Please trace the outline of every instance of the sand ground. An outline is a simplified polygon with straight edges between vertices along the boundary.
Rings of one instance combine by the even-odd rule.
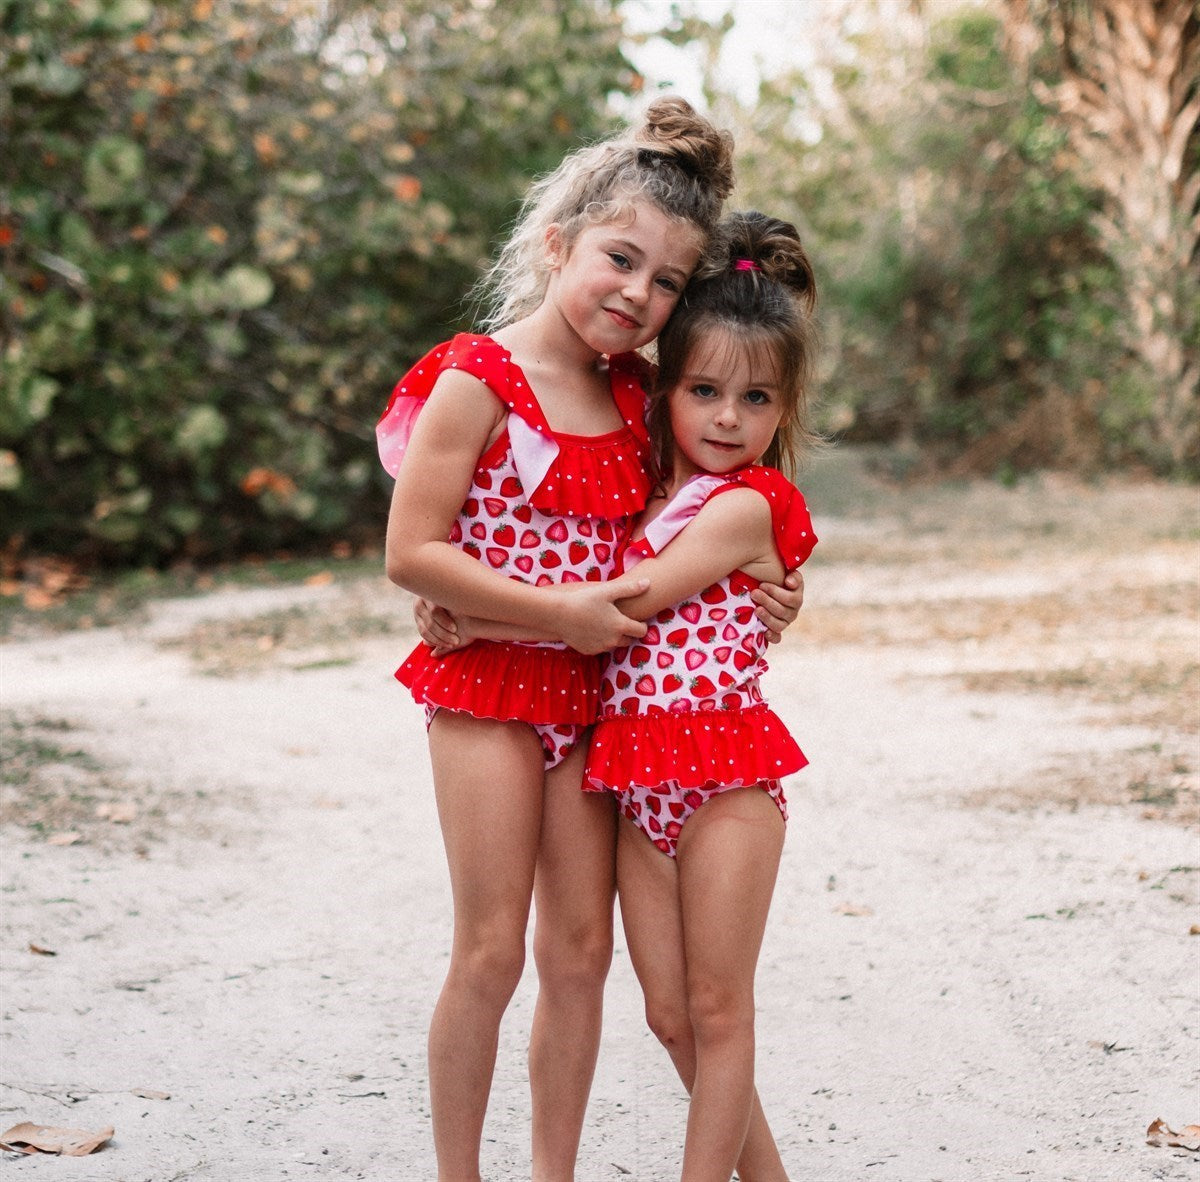
[[[797,1182],[1107,1182],[1195,1178],[1198,1155],[1144,1143],[1156,1116],[1176,1128],[1200,1120],[1200,840],[1196,808],[1200,763],[1200,509],[1195,491],[1151,484],[1089,485],[1049,477],[1009,490],[983,483],[916,491],[887,486],[846,457],[822,461],[809,491],[822,541],[808,571],[805,613],[775,652],[767,692],[812,761],[789,785],[792,820],[759,976],[759,1088]],[[110,1145],[87,1158],[24,1157],[4,1163],[11,1177],[99,1182],[223,1182],[339,1178],[400,1182],[434,1177],[424,1072],[424,1032],[448,956],[448,893],[419,714],[389,675],[411,639],[405,598],[380,579],[331,567],[311,584],[234,590],[159,602],[136,621],[60,632],[28,627],[0,650],[6,757],[0,938],[0,1121],[116,1129]],[[663,1054],[643,1027],[636,984],[620,944],[609,984],[605,1034],[578,1172],[584,1182],[675,1178],[686,1103]],[[506,1020],[486,1136],[486,1175],[495,1182],[527,1177],[528,1106],[523,1057],[535,983],[530,969]]]

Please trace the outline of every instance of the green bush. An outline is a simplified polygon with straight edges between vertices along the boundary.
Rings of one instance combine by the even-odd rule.
[[[1155,394],[1121,330],[1127,313],[1121,270],[1105,250],[1095,229],[1103,199],[1080,181],[1081,169],[1054,114],[1019,84],[1005,56],[999,21],[986,11],[968,8],[927,22],[924,36],[907,42],[879,26],[850,37],[856,65],[833,71],[834,100],[813,90],[818,71],[784,75],[764,87],[758,107],[744,117],[752,129],[742,171],[750,203],[791,214],[802,228],[818,269],[825,347],[820,399],[825,428],[848,441],[904,440],[943,469],[1005,473],[1055,466],[1093,472],[1111,465],[1144,465],[1175,474],[1154,442]]]
[[[631,84],[614,0],[484,6],[465,0],[407,0],[403,5],[215,0],[153,5],[144,0],[0,0],[0,256],[0,498],[9,550],[47,551],[106,561],[160,562],[318,545],[334,538],[381,537],[387,484],[374,459],[372,428],[396,376],[465,315],[460,303],[532,175],[553,165],[572,145],[608,130],[606,96]]]

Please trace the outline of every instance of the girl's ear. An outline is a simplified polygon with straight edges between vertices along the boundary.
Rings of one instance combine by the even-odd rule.
[[[561,227],[558,223],[552,223],[545,232],[544,245],[545,249],[544,260],[548,269],[552,271],[561,266],[566,260],[568,251],[563,238]]]

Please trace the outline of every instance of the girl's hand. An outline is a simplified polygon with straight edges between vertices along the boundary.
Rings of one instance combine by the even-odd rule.
[[[582,582],[542,590],[556,599],[554,607],[555,631],[564,643],[584,654],[597,654],[628,643],[645,635],[648,625],[624,614],[616,605],[617,600],[635,597],[649,589],[649,580],[628,575],[606,582]]]
[[[798,569],[787,573],[782,585],[763,583],[750,594],[757,606],[755,615],[769,628],[768,637],[769,643],[777,643],[781,638],[783,632],[797,617],[804,601],[804,582],[802,573]]]
[[[455,617],[447,610],[424,598],[418,598],[414,600],[413,613],[419,636],[434,652],[434,656],[442,656],[470,643],[470,639],[461,635]]]

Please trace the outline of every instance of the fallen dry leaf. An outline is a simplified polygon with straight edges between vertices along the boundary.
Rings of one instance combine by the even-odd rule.
[[[76,844],[83,840],[83,835],[78,832],[70,831],[56,833],[47,838],[47,844],[58,846],[66,846]]]
[[[1147,1144],[1157,1147],[1174,1147],[1186,1149],[1195,1152],[1200,1152],[1200,1124],[1189,1124],[1177,1133],[1164,1123],[1160,1118],[1156,1118],[1147,1129]]]
[[[52,957],[57,955],[56,951],[50,949],[32,942],[28,946],[30,952],[43,956],[47,956]]]
[[[848,902],[844,902],[837,905],[832,909],[834,913],[849,916],[874,916],[873,908],[866,905],[856,904]]]
[[[113,1137],[114,1129],[109,1127],[98,1132],[37,1125],[29,1122],[23,1122],[12,1127],[0,1136],[0,1148],[30,1154],[39,1152],[67,1156],[82,1156],[92,1153]]]
[[[1192,926],[1189,929],[1189,935],[1200,935],[1200,923],[1190,925]]]
[[[115,824],[130,824],[137,818],[137,807],[135,803],[128,801],[99,803],[94,813],[99,820],[107,820]]]
[[[304,581],[306,586],[310,586],[317,587],[331,585],[334,581],[334,574],[330,571],[322,571],[307,577]]]
[[[45,611],[55,603],[54,597],[43,589],[34,587],[25,589],[23,593],[23,604],[26,609],[33,611]]]
[[[132,1095],[142,1098],[154,1100],[166,1100],[170,1099],[170,1092],[140,1088],[136,1088],[131,1090]]]

